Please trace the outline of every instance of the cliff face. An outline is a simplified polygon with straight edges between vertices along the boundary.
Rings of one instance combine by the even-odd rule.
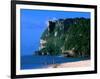
[[[44,48],[40,49],[41,53],[52,55],[63,55],[75,57],[90,57],[90,19],[82,18],[69,18],[67,19],[60,19],[53,21],[49,21],[49,25],[48,27],[43,33],[41,37],[42,40],[46,41],[45,45],[44,43]],[[70,51],[72,52],[69,52]]]

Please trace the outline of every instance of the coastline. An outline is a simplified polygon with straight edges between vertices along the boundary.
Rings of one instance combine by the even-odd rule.
[[[89,67],[91,65],[91,61],[89,60],[85,60],[81,61],[71,62],[58,64],[49,65],[48,68],[60,68],[73,67]]]

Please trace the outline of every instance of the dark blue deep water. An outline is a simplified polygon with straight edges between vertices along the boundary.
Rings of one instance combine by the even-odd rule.
[[[33,56],[29,55],[31,56],[21,56],[21,69],[33,69],[42,68],[46,68],[48,65],[53,64],[58,64],[68,62],[73,62],[82,60],[86,60],[86,58],[69,58],[57,56]]]

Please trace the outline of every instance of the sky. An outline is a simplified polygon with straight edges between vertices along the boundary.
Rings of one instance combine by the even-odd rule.
[[[20,22],[21,20],[20,24],[21,22],[20,31],[20,45],[21,49],[20,47],[21,56],[27,55],[31,55],[34,54],[34,51],[38,50],[40,45],[40,38],[42,34],[47,27],[47,24],[48,20],[52,20],[52,19],[54,20],[59,19],[70,18],[74,18],[78,17],[78,18],[82,17],[86,18],[90,18],[90,12],[77,12],[61,11],[45,10],[41,10],[25,9],[21,9],[20,18],[21,18]]]

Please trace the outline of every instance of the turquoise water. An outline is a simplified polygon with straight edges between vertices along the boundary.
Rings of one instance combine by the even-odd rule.
[[[42,68],[46,68],[48,65],[53,64],[58,64],[68,62],[73,62],[82,60],[86,60],[89,58],[69,58],[57,56],[33,56],[29,55],[31,56],[21,56],[21,69],[33,69]]]

